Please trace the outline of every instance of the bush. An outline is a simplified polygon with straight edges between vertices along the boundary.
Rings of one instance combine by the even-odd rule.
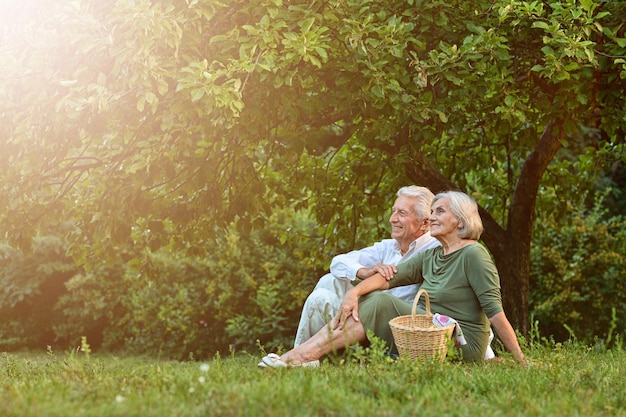
[[[136,353],[158,354],[179,359],[192,355],[197,358],[208,357],[218,351],[254,348],[258,341],[271,347],[292,343],[303,303],[332,256],[320,250],[322,239],[318,236],[316,223],[305,215],[287,211],[276,211],[260,229],[240,233],[235,224],[217,233],[214,239],[207,241],[203,250],[183,251],[164,248],[147,254],[145,259],[124,265],[101,266],[88,273],[78,274],[67,282],[68,292],[58,303],[57,309],[63,312],[66,321],[54,327],[57,333],[65,338],[79,341],[81,336],[87,335],[91,345],[97,348],[99,340],[107,350],[126,350]]]
[[[141,272],[127,273],[124,286],[131,290],[122,300],[125,316],[118,318],[117,328],[123,329],[123,341],[119,335],[115,340],[108,341],[107,345],[111,347],[123,347],[133,352],[155,354],[182,359],[193,353],[196,357],[204,357],[209,352],[223,348],[220,338],[210,338],[211,334],[218,335],[222,332],[216,323],[210,323],[202,320],[204,309],[207,303],[204,289],[210,268],[205,261],[159,252],[149,256],[148,262],[144,264]]]
[[[14,350],[24,348],[40,348],[64,341],[58,339],[53,331],[53,325],[62,318],[52,310],[55,304],[66,291],[64,284],[78,269],[70,258],[65,256],[65,246],[60,238],[52,236],[35,238],[30,252],[25,253],[8,245],[0,245],[0,285],[2,289],[0,295],[0,350]]]
[[[597,337],[605,339],[610,337],[612,314],[612,308],[617,311],[615,332],[623,336],[626,328],[626,254],[626,221],[622,216],[606,218],[599,199],[591,210],[573,209],[568,223],[561,227],[551,223],[535,229],[531,257],[531,279],[530,310],[539,323],[540,333],[552,336],[560,342],[571,336],[588,343],[593,343]]]
[[[29,255],[6,246],[0,248],[3,291],[0,303],[3,320],[0,326],[0,345],[3,349],[55,345],[63,348],[79,346],[85,337],[91,348],[184,359],[190,357],[207,358],[219,351],[256,349],[258,342],[269,349],[292,345],[304,300],[328,266],[337,247],[350,249],[345,240],[337,236],[332,237],[333,246],[329,245],[313,217],[307,211],[277,210],[254,229],[247,229],[234,222],[225,229],[203,233],[206,240],[201,244],[189,244],[187,249],[175,238],[175,225],[166,224],[159,230],[161,241],[169,244],[153,251],[135,235],[133,244],[119,250],[119,254],[80,268],[64,255],[66,249],[60,237],[48,237],[37,241]],[[137,227],[137,234],[144,233]]]
[[[73,346],[77,346],[83,336],[87,338],[91,347],[95,349],[102,347],[116,349],[122,349],[126,332],[124,328],[118,325],[128,313],[125,300],[132,293],[133,288],[129,287],[126,281],[124,265],[120,263],[103,263],[98,265],[90,271],[84,271],[75,275],[65,283],[67,292],[61,296],[55,306],[55,310],[62,316],[62,320],[58,320],[53,327],[58,338],[66,340]]]

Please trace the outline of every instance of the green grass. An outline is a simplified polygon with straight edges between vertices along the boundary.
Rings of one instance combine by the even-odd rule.
[[[535,349],[526,353],[531,365],[524,369],[508,359],[501,363],[476,365],[457,363],[421,363],[401,360],[392,361],[375,352],[345,356],[323,361],[320,368],[299,368],[280,370],[262,370],[255,367],[261,355],[239,354],[204,362],[181,362],[144,358],[105,356],[73,352],[62,355],[50,353],[32,354],[0,354],[0,416],[331,416],[626,416],[626,352],[622,350],[603,352],[574,345]],[[354,359],[366,357],[368,363],[362,364]]]

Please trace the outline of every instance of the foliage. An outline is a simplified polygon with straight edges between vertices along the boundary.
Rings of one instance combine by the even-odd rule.
[[[79,344],[82,337],[86,337],[95,350],[103,346],[106,348],[119,349],[119,343],[126,333],[126,329],[118,326],[121,318],[128,314],[128,298],[132,297],[135,289],[125,278],[125,266],[119,262],[100,265],[89,271],[83,271],[70,278],[66,283],[67,292],[60,297],[54,307],[59,319],[53,324],[54,331],[58,338],[65,340],[72,346]]]
[[[549,3],[512,0],[480,1],[363,0],[335,1],[272,0],[234,1],[40,1],[39,8],[18,13],[3,13],[0,96],[0,226],[13,246],[28,250],[33,236],[62,219],[73,220],[68,252],[88,272],[103,262],[129,261],[131,270],[151,267],[143,251],[192,252],[214,238],[216,229],[231,224],[247,235],[276,210],[309,208],[326,228],[322,247],[339,248],[338,239],[357,244],[361,228],[381,225],[377,220],[397,188],[410,182],[434,188],[460,188],[477,197],[485,209],[485,239],[501,272],[506,311],[522,330],[526,330],[531,226],[535,202],[566,212],[566,206],[537,198],[541,183],[551,196],[561,187],[578,194],[595,178],[577,181],[578,176],[598,175],[593,169],[577,170],[578,156],[603,169],[623,162],[626,39],[623,26],[625,10],[622,2],[557,0]],[[610,150],[599,159],[590,149]],[[187,294],[170,294],[172,304]]]
[[[103,265],[88,273],[75,275],[67,284],[68,292],[57,304],[57,310],[64,312],[64,320],[55,327],[57,334],[76,340],[85,334],[99,347],[101,340],[107,350],[155,354],[182,359],[191,354],[199,358],[221,351],[253,347],[258,339],[267,344],[291,344],[304,299],[327,265],[330,254],[319,250],[321,239],[317,234],[315,223],[300,214],[285,209],[270,216],[263,228],[252,231],[247,235],[238,232],[235,224],[216,233],[216,239],[205,242],[202,256],[162,249],[153,253],[147,252],[145,261],[135,264]]]
[[[214,311],[209,306],[203,290],[206,285],[206,278],[213,271],[201,260],[181,258],[163,253],[158,253],[150,256],[147,267],[139,273],[134,272],[126,276],[127,285],[133,293],[123,300],[126,307],[126,314],[117,321],[124,329],[125,340],[118,340],[118,348],[123,346],[130,351],[139,353],[156,352],[160,355],[182,359],[191,354],[201,357],[206,356],[206,349],[217,347],[223,349],[223,324],[217,317],[213,318]],[[209,317],[206,321],[202,320],[206,313]]]
[[[42,347],[55,341],[52,325],[60,319],[59,314],[54,313],[53,308],[58,298],[65,293],[64,283],[79,269],[65,254],[66,247],[58,236],[46,236],[35,239],[31,251],[25,253],[7,245],[0,246],[0,302],[0,349],[13,349],[25,346]]]
[[[542,227],[536,229],[532,254],[531,295],[531,311],[538,321],[541,334],[551,336],[558,341],[572,337],[590,344],[595,342],[596,338],[607,339],[613,330],[623,338],[626,332],[626,285],[623,278],[626,273],[626,220],[623,216],[607,217],[606,210],[601,207],[602,199],[598,198],[591,209],[587,209],[579,200],[570,202],[571,212],[565,222],[547,214],[542,217]],[[617,326],[612,330],[612,323]]]
[[[626,394],[620,389],[626,357],[623,349],[601,353],[573,343],[533,349],[530,368],[524,369],[510,362],[482,365],[455,363],[427,363],[380,360],[375,352],[364,362],[347,362],[336,365],[324,360],[321,367],[277,371],[256,369],[260,355],[236,355],[226,358],[217,357],[205,362],[181,362],[157,360],[151,358],[87,355],[78,349],[60,355],[55,353],[24,355],[6,354],[0,355],[0,414],[7,417],[24,417],[46,415],[50,417],[72,415],[79,417],[111,415],[140,416],[208,416],[303,416],[307,415],[394,416],[411,416],[418,410],[421,416],[503,415],[512,416],[561,416],[566,415],[621,416],[626,405]]]
[[[6,320],[2,323],[3,349],[36,348],[46,345],[61,347],[79,345],[84,337],[93,349],[154,354],[178,358],[205,357],[218,351],[251,348],[259,341],[270,348],[291,345],[303,302],[318,278],[327,270],[333,253],[324,241],[316,222],[305,211],[277,210],[258,228],[246,234],[239,231],[236,224],[214,231],[214,239],[207,239],[202,248],[194,247],[185,252],[166,249],[161,242],[154,253],[148,249],[154,240],[167,242],[175,237],[175,227],[170,224],[135,229],[132,234],[137,247],[130,245],[119,252],[131,259],[127,262],[122,258],[94,265],[89,269],[81,269],[63,253],[67,250],[58,236],[41,237],[32,246],[33,252],[26,255],[6,244],[2,249],[2,312]],[[145,247],[143,258],[130,252]],[[345,251],[354,243],[343,241]]]
[[[388,163],[397,174],[410,155],[399,152],[397,133],[406,120],[413,124],[415,145],[461,187],[473,186],[462,175],[478,173],[496,215],[507,207],[502,190],[509,196],[525,152],[534,139],[528,123],[559,109],[561,102],[607,103],[620,89],[587,89],[594,68],[618,69],[622,42],[611,18],[619,21],[620,9],[611,4],[556,2],[549,6],[511,1],[473,5],[438,2],[389,3],[369,1],[305,4],[262,1],[226,5],[205,1],[164,5],[159,2],[69,3],[47,9],[48,17],[11,28],[15,43],[7,43],[7,79],[14,82],[1,90],[13,104],[4,112],[7,140],[3,163],[15,167],[4,172],[6,183],[16,185],[17,178],[30,179],[4,191],[16,201],[34,198],[23,213],[15,204],[7,207],[11,219],[54,221],[54,211],[74,211],[80,223],[78,239],[86,239],[102,251],[128,235],[127,220],[143,216],[158,220],[170,218],[183,226],[209,216],[207,221],[266,210],[281,202],[274,195],[298,199],[303,187],[315,189],[339,184],[325,193],[337,199],[339,193],[390,193],[398,184],[377,183]],[[320,176],[325,170],[318,164],[300,165],[303,149],[316,154],[345,144],[348,137],[362,146],[345,167],[360,175],[341,178],[340,172]],[[33,88],[34,71],[46,60],[49,69]],[[29,230],[13,228],[8,221],[10,235],[17,243]],[[317,206],[322,218],[333,214],[337,205],[321,205]],[[272,177],[274,169],[292,176],[287,184]],[[55,202],[43,214],[39,201]],[[605,124],[618,129],[622,122],[613,118]],[[603,36],[604,54],[593,50]],[[25,38],[33,54],[21,53]],[[495,168],[492,176],[479,175],[487,167]],[[92,233],[110,237],[97,244]],[[253,204],[247,196],[265,191]],[[83,203],[74,208],[63,197]],[[41,120],[33,111],[32,102],[36,102]],[[506,153],[499,151],[503,136]],[[563,88],[563,95],[547,90]],[[21,125],[30,119],[31,130]]]

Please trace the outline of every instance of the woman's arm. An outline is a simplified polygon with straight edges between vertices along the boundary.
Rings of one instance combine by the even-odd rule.
[[[363,295],[365,295],[377,290],[384,290],[389,289],[389,284],[386,278],[377,273],[359,283],[359,284],[348,290],[343,299],[337,315],[333,321],[333,329],[343,329],[343,328],[348,317],[352,317],[355,321],[359,322],[358,305],[358,298]]]
[[[515,333],[504,312],[500,312],[489,319],[492,325],[495,329],[499,337],[508,351],[511,352],[516,361],[521,364],[526,365],[526,361],[520,347]]]

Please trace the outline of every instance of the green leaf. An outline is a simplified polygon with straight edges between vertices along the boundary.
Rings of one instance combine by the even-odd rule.
[[[302,21],[301,26],[302,32],[305,33],[309,32],[315,21],[315,18],[311,17],[312,18],[308,18]]]
[[[198,89],[194,89],[191,94],[191,98],[193,102],[197,102],[197,101],[201,100],[205,93],[205,92],[204,88],[196,88]]]
[[[592,11],[595,6],[593,8],[593,1],[591,0],[580,0],[580,3],[584,10],[587,11]]]
[[[316,56],[312,55],[309,55],[305,58],[308,60],[315,66],[318,68],[321,68],[322,66],[322,65],[320,61]]]
[[[443,112],[437,109],[433,109],[433,110],[438,116],[441,121],[441,122],[446,123],[448,122],[448,118],[446,114]]]
[[[163,79],[158,79],[157,82],[157,89],[160,95],[163,96],[167,94],[169,87],[168,82]]]
[[[315,47],[314,49],[317,54],[325,61],[328,59],[328,55],[326,49],[325,49],[322,47]]]
[[[546,30],[544,31],[548,31],[550,30],[549,26],[546,22],[542,21],[534,21],[531,26],[533,28],[540,28]]]

